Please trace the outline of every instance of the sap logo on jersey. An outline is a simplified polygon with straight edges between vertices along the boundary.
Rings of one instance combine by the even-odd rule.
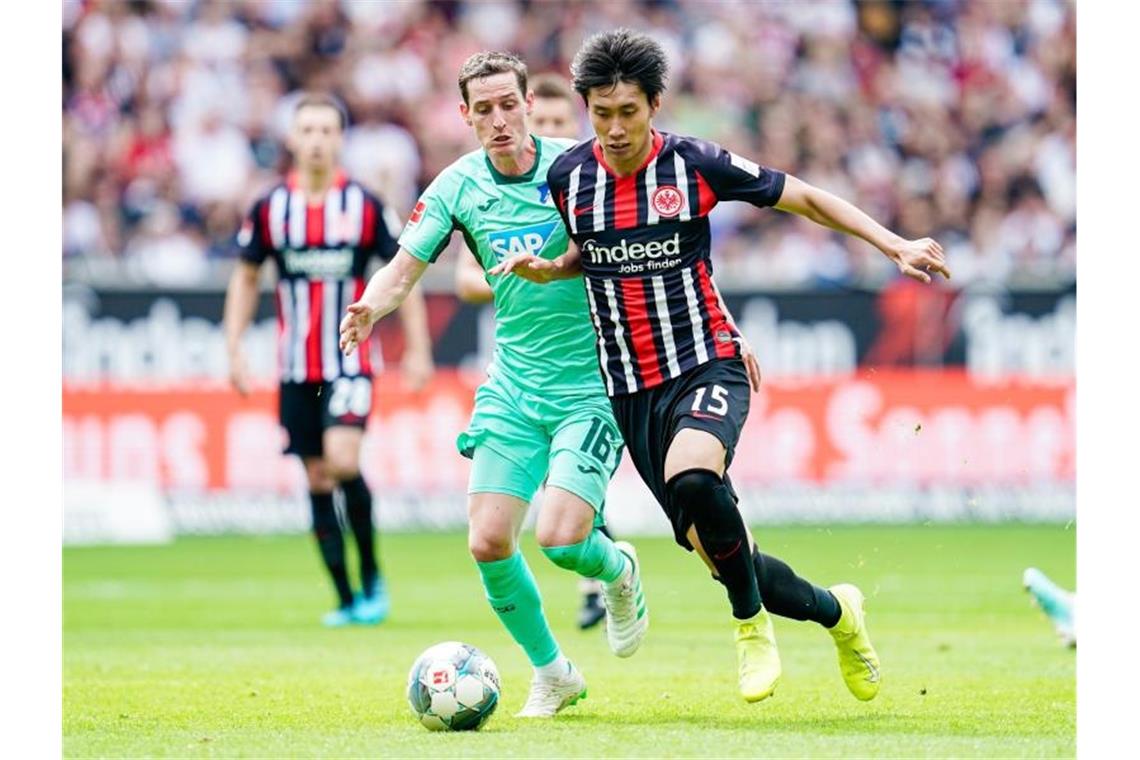
[[[554,221],[498,232],[490,233],[488,237],[491,249],[500,262],[505,258],[521,254],[538,255],[548,241],[558,222]]]
[[[599,245],[592,239],[584,242],[582,248],[592,264],[621,264],[620,273],[635,273],[651,270],[669,269],[680,263],[680,233],[675,233],[673,237],[662,241],[657,241],[628,243],[624,238],[613,245],[607,247]]]

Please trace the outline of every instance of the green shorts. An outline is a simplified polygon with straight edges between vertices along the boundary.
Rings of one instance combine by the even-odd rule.
[[[530,502],[542,483],[569,491],[590,504],[601,518],[608,483],[621,460],[623,443],[614,421],[611,405],[605,395],[540,395],[528,392],[500,377],[492,377],[479,387],[475,396],[475,407],[469,426],[456,440],[460,453],[473,460],[467,493],[502,493]]]

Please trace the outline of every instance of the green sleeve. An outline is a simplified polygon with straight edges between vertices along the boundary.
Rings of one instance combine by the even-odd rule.
[[[417,258],[428,263],[433,263],[447,246],[453,231],[459,227],[454,215],[454,211],[456,200],[455,193],[448,190],[453,184],[444,172],[438,176],[423,193],[414,208],[399,238],[398,245]]]

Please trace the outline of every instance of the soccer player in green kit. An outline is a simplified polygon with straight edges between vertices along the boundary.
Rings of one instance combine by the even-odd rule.
[[[620,461],[622,445],[599,372],[593,328],[581,318],[588,310],[582,282],[566,281],[543,287],[516,277],[488,276],[496,309],[496,352],[486,381],[476,392],[474,417],[457,441],[460,451],[473,460],[468,490],[469,546],[492,608],[535,667],[531,690],[519,717],[549,717],[586,695],[585,679],[562,653],[546,621],[537,585],[518,547],[518,536],[529,502],[546,478],[546,490],[535,533],[544,554],[558,566],[603,582],[609,645],[618,656],[627,657],[636,651],[649,625],[634,547],[611,540],[599,530],[608,480]],[[350,354],[362,343],[377,320],[396,308],[458,230],[486,271],[517,253],[527,252],[559,261],[569,241],[545,182],[546,172],[553,160],[574,142],[531,135],[527,122],[534,94],[528,91],[526,66],[514,55],[486,51],[470,57],[459,71],[460,115],[473,128],[483,148],[467,154],[440,173],[420,197],[400,237],[397,255],[372,277],[359,302],[349,305],[340,327],[341,349]]]

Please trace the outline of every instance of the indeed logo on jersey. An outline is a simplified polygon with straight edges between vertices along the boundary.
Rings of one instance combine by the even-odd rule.
[[[520,254],[538,255],[548,241],[559,221],[553,221],[504,231],[490,233],[488,237],[490,246],[498,261]]]
[[[343,279],[351,276],[354,256],[354,250],[348,246],[340,248],[299,250],[288,249],[282,252],[282,256],[285,272],[294,275],[302,275],[309,278],[334,278]]]
[[[645,243],[637,242],[629,243],[624,237],[612,246],[602,246],[592,239],[584,242],[582,249],[591,264],[607,265],[620,264],[619,273],[626,274],[633,274],[647,271],[669,269],[680,264],[680,232],[671,238],[661,241],[656,240]]]

